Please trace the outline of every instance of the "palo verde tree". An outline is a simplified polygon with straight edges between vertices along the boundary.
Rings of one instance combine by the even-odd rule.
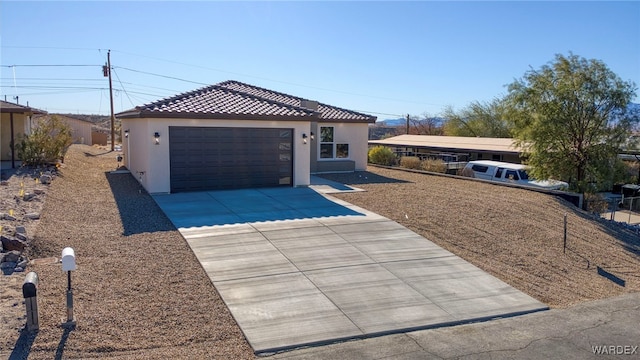
[[[444,129],[445,134],[451,136],[488,137],[504,138],[511,137],[511,128],[512,124],[509,120],[508,115],[508,103],[503,98],[496,98],[489,102],[473,102],[459,111],[455,111],[452,107],[447,107],[444,112],[444,116],[445,120]]]
[[[510,84],[508,97],[513,109],[511,116],[514,122],[514,132],[517,141],[523,148],[533,176],[540,179],[557,178],[568,181],[573,189],[579,192],[588,190],[587,184],[591,182],[601,183],[615,164],[621,146],[628,139],[631,129],[639,120],[637,114],[626,111],[637,87],[633,82],[622,80],[600,60],[586,59],[570,53],[570,56],[556,55],[555,60],[537,70],[530,70],[520,79]]]

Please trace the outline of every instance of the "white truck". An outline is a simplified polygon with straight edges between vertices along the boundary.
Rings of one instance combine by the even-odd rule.
[[[469,161],[462,172],[463,175],[476,178],[499,182],[504,182],[531,186],[553,190],[557,190],[568,189],[568,183],[555,180],[546,180],[542,181],[531,179],[527,173],[525,165],[494,161],[484,160]]]

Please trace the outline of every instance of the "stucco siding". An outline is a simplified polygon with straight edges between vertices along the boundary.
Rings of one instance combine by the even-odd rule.
[[[11,161],[11,114],[2,112],[0,120],[0,160],[5,161]],[[29,117],[20,113],[13,113],[14,137],[16,144],[20,141],[20,137],[28,133]],[[16,154],[15,159],[19,160],[18,154]]]
[[[170,169],[169,126],[194,127],[232,127],[255,128],[293,128],[293,162],[294,171],[293,186],[308,186],[310,182],[309,166],[310,150],[310,143],[304,144],[302,137],[302,133],[310,134],[310,122],[302,121],[222,120],[188,119],[145,118],[139,119],[132,119],[122,119],[122,129],[129,129],[129,138],[123,140],[123,151],[125,155],[125,161],[132,173],[141,183],[149,193],[170,193]],[[156,131],[160,134],[159,144],[155,146],[155,141],[153,135]],[[128,163],[127,157],[130,152],[131,156]],[[144,175],[139,174],[144,171]]]
[[[316,131],[314,131],[315,137],[315,145],[316,158],[318,163],[312,170],[312,172],[318,171],[321,172],[331,168],[326,162],[344,162],[344,160],[350,160],[354,162],[356,171],[366,170],[367,164],[368,138],[368,124],[364,123],[318,123]],[[349,156],[345,159],[320,159],[316,157],[320,155],[320,128],[325,126],[334,127],[334,143],[339,144],[349,144]],[[342,171],[344,167],[339,165],[336,171]],[[326,164],[320,165],[321,162]]]

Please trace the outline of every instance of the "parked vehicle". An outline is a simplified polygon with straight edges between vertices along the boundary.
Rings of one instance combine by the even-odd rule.
[[[568,183],[555,180],[547,180],[541,181],[530,178],[526,171],[526,166],[522,164],[516,164],[503,162],[483,160],[469,161],[463,171],[463,175],[481,179],[499,182],[505,182],[524,185],[533,186],[541,188],[555,190],[568,188]]]

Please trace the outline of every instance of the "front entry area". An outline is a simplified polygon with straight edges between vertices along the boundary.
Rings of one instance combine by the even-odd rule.
[[[170,169],[170,193],[193,191],[289,186],[293,185],[293,129],[273,128],[190,127],[169,127]]]

